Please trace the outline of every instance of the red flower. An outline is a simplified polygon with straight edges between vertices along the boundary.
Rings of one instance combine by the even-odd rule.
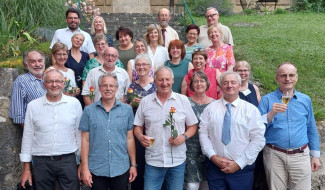
[[[89,92],[94,92],[95,90],[96,89],[92,86],[90,86],[89,90],[91,91]]]
[[[171,107],[170,112],[171,113],[175,113],[176,112],[176,108],[175,107]]]

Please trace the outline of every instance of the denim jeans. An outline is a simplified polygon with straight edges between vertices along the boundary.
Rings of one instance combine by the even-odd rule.
[[[146,164],[145,166],[144,183],[144,190],[160,190],[162,185],[164,181],[165,178],[166,180],[167,190],[183,190],[184,176],[186,162],[184,161],[182,164],[174,167],[157,167]]]

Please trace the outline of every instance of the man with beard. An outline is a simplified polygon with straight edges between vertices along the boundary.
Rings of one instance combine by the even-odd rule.
[[[211,46],[212,44],[211,39],[210,41],[207,32],[209,27],[213,25],[219,26],[222,32],[222,42],[229,45],[234,46],[234,44],[232,34],[229,28],[218,21],[219,17],[219,14],[216,8],[212,7],[208,7],[210,8],[207,8],[206,14],[205,16],[207,21],[207,25],[204,25],[200,26],[200,33],[198,39],[198,43],[199,43],[205,47],[205,48]]]
[[[84,100],[86,106],[91,104],[92,103],[93,103],[90,97],[89,96],[91,92],[90,93],[90,88],[91,86],[95,88],[94,93],[95,97],[94,98],[94,102],[96,102],[100,100],[101,96],[101,94],[99,90],[98,81],[99,77],[104,74],[111,73],[116,75],[118,80],[118,90],[116,93],[116,97],[118,101],[123,101],[125,96],[127,93],[127,88],[128,88],[130,84],[130,80],[128,75],[126,71],[123,69],[119,67],[115,66],[115,64],[118,59],[118,51],[113,47],[106,47],[102,56],[103,56],[104,64],[91,70],[88,74],[83,87],[82,93]]]
[[[169,22],[171,18],[169,9],[163,8],[159,11],[158,15],[158,19],[160,23],[159,25],[159,29],[161,29],[161,31],[163,42],[163,46],[167,49],[170,42],[171,41],[177,39],[179,39],[178,33],[172,28],[168,25]]]
[[[47,92],[43,86],[43,73],[45,68],[44,57],[41,52],[36,50],[32,50],[24,53],[23,57],[23,61],[24,65],[28,70],[29,72],[25,74],[21,75],[17,77],[13,84],[11,95],[11,101],[9,111],[9,115],[12,119],[14,123],[24,126],[25,114],[27,106],[29,102],[42,96]]]
[[[89,54],[91,59],[94,55],[95,49],[91,38],[89,34],[79,28],[80,20],[80,13],[77,9],[69,8],[66,12],[66,21],[68,26],[69,27],[56,30],[51,43],[50,48],[51,49],[56,42],[61,42],[67,45],[70,50],[72,46],[71,37],[76,33],[81,33],[83,34],[85,38],[82,46],[80,50]],[[54,60],[53,58],[52,61]]]
[[[76,98],[64,95],[62,91],[65,86],[64,77],[60,71],[54,69],[47,72],[44,77],[44,86],[47,91],[46,95],[32,101],[28,104],[26,114],[20,159],[24,166],[23,172],[21,178],[21,183],[24,189],[27,179],[30,184],[34,186],[38,189],[54,190],[56,180],[62,190],[80,190],[79,184],[76,160],[76,154],[79,154],[81,142],[81,135],[78,129],[79,123],[81,117],[82,111],[81,105]],[[31,167],[31,163],[33,167],[33,172],[34,184],[32,184]]]

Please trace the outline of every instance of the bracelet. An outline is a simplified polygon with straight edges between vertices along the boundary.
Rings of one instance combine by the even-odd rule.
[[[131,164],[130,167],[134,167],[137,168],[139,166],[137,164],[133,164],[135,165]]]

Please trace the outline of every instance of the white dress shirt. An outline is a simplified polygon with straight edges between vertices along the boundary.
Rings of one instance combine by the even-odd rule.
[[[250,165],[254,163],[259,152],[261,151],[265,144],[264,131],[265,133],[265,126],[261,118],[259,110],[252,104],[238,98],[238,99],[232,102],[231,113],[231,141],[228,145],[224,145],[222,141],[222,130],[225,112],[227,111],[226,105],[228,102],[223,99],[218,100],[211,103],[204,110],[201,116],[199,135],[202,152],[209,158],[215,155],[233,160],[243,169],[246,165]]]
[[[98,81],[99,77],[104,74],[107,74],[107,71],[102,67],[104,66],[100,66],[90,70],[86,78],[83,89],[82,90],[82,94],[80,95],[89,95],[90,93],[89,87],[91,86],[95,87],[95,93],[94,91],[95,96],[94,101],[95,102],[99,101],[101,97],[101,94],[99,90]],[[124,97],[127,93],[127,90],[130,84],[130,81],[128,73],[123,69],[119,67],[115,66],[115,69],[111,72],[116,75],[118,80],[118,90],[115,96],[119,101],[122,101]]]
[[[178,33],[175,31],[177,30],[175,30],[169,26],[168,26],[164,29],[166,29],[165,34],[165,47],[168,51],[168,49],[169,44],[172,40],[179,39]],[[159,26],[158,24],[158,28],[161,30],[160,24]],[[163,39],[163,36],[160,37]],[[162,31],[161,34],[162,36]]]
[[[163,105],[157,97],[157,93],[153,93],[145,97],[141,100],[140,104],[135,116],[134,125],[139,126],[145,127],[145,131],[147,136],[155,138],[154,144],[150,147],[146,147],[145,155],[146,163],[152,166],[159,167],[174,167],[179,165],[183,163],[186,159],[186,143],[176,146],[172,146],[173,156],[173,162],[172,164],[171,149],[171,144],[169,143],[169,139],[171,136],[171,131],[170,126],[163,127],[163,125],[168,118],[171,107],[175,107],[176,111],[173,116],[175,120],[175,128],[178,132],[178,135],[181,135],[185,133],[185,127],[194,125],[198,123],[198,121],[192,109],[189,101],[187,97],[183,95],[176,93],[172,92],[171,96],[166,100]]]
[[[72,46],[71,37],[76,33],[81,33],[83,34],[85,38],[81,48],[79,49],[82,51],[88,53],[88,54],[93,53],[96,51],[90,35],[86,32],[82,30],[79,28],[73,32],[67,27],[68,28],[59,29],[55,31],[50,47],[51,50],[53,46],[56,42],[60,42],[63,43],[68,46],[69,51],[70,50]]]
[[[79,155],[81,143],[81,134],[78,129],[80,120],[82,113],[81,103],[75,98],[62,94],[61,100],[57,102],[49,102],[45,96],[32,101],[28,104],[25,118],[21,152],[20,157],[21,162],[31,162],[33,156],[52,156],[72,153],[77,151],[77,155]]]
[[[169,55],[168,54],[167,49],[160,45],[158,45],[156,49],[155,54],[153,54],[153,52],[151,50],[150,46],[147,47],[148,51],[148,55],[153,63],[153,67],[154,65],[156,69],[157,68],[163,65],[164,65],[165,61],[169,59]]]

